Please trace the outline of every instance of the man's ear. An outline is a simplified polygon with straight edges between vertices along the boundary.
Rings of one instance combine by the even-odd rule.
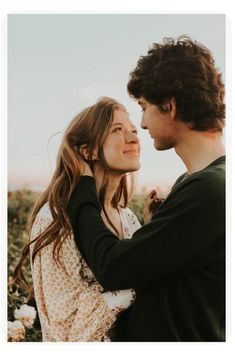
[[[172,98],[169,102],[169,109],[171,116],[172,120],[175,120],[176,116],[176,102],[174,98]]]
[[[170,113],[171,117],[174,119],[176,115],[176,102],[174,98],[171,99],[166,101],[165,100],[164,104],[162,104],[160,105],[163,112],[168,113]]]

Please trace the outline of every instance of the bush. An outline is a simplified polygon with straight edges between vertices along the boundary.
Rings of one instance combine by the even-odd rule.
[[[9,284],[12,279],[14,269],[21,255],[22,250],[25,244],[30,240],[27,231],[27,222],[29,214],[38,195],[38,193],[26,190],[19,190],[21,191],[9,192],[8,195],[8,274]],[[26,295],[23,291],[14,285],[15,286],[9,286],[8,291],[8,320],[12,322],[15,320],[14,313],[15,309],[21,308],[22,304],[27,303]],[[33,328],[27,328],[26,331],[24,341],[30,342],[35,341],[41,341],[41,329],[39,320],[37,315]],[[29,260],[26,261],[24,266],[25,276],[29,283],[32,283],[31,273]],[[28,302],[28,305],[36,307],[36,304],[34,298]]]
[[[145,198],[146,196],[142,194],[137,194],[133,196],[133,197],[130,201],[128,205],[128,206],[133,212],[137,217],[139,221],[141,224],[142,225],[144,224],[143,215],[143,209]]]

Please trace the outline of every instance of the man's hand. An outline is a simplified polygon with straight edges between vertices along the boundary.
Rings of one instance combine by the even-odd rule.
[[[152,190],[145,200],[145,203],[143,209],[143,216],[144,222],[145,224],[149,222],[151,220],[152,216],[157,210],[165,199],[158,197],[157,192],[156,190]]]

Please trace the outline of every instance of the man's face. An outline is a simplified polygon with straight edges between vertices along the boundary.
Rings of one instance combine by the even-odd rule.
[[[143,115],[142,113],[141,127],[144,129],[148,129],[150,135],[154,141],[154,147],[158,150],[166,150],[171,148],[175,146],[175,125],[170,110],[167,112],[162,112],[157,106],[152,104],[148,102],[141,96],[138,102],[142,109]]]

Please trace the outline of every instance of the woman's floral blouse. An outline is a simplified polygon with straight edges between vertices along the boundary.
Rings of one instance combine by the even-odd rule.
[[[63,266],[65,266],[66,272],[54,262],[52,255],[53,244],[50,244],[42,249],[35,258],[34,264],[31,263],[35,297],[42,330],[43,341],[107,341],[109,340],[106,334],[116,320],[116,316],[122,311],[129,307],[134,300],[135,294],[134,289],[104,292],[102,287],[96,280],[93,274],[82,257],[76,246],[73,234],[63,242],[60,254]],[[52,217],[48,204],[45,204],[38,214],[33,225],[31,236],[32,241],[47,228],[52,221]],[[133,233],[141,226],[136,217],[129,208],[120,209],[120,215],[122,223],[124,238],[131,238]],[[32,253],[33,244],[31,244],[31,251]]]

